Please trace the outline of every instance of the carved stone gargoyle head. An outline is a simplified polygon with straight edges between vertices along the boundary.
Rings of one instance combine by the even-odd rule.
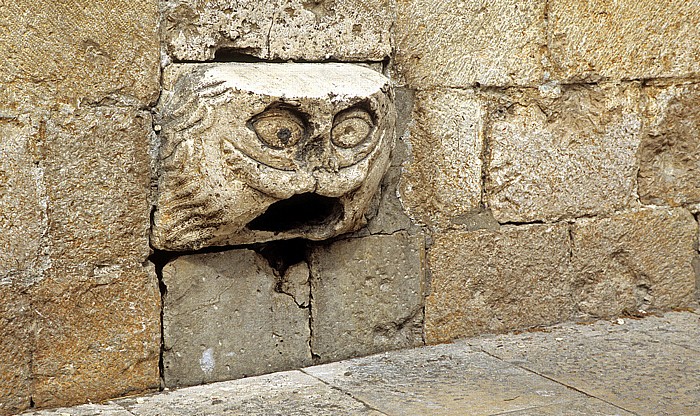
[[[218,63],[214,64],[180,64],[168,66],[164,75],[164,90],[157,109],[161,141],[158,170],[158,189],[152,234],[152,246],[166,250],[193,250],[209,246],[244,244],[299,237],[320,241],[364,226],[364,215],[386,171],[394,141],[395,112],[389,80],[378,72],[352,64],[254,63]]]

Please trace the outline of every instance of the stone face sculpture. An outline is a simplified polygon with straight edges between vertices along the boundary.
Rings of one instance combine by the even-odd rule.
[[[378,72],[352,64],[217,63],[171,65],[164,72],[164,90],[157,109],[161,140],[158,171],[158,190],[152,228],[152,245],[163,250],[195,250],[203,247],[242,244],[299,237],[320,240],[360,228],[364,223],[364,214],[387,168],[394,141],[395,112],[389,80]]]

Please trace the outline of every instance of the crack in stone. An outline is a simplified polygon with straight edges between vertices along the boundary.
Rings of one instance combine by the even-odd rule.
[[[538,372],[534,370],[519,364],[513,363],[506,361],[484,349],[480,347],[476,350],[509,365],[519,368],[535,375],[543,378],[558,384],[582,394],[587,397],[596,399],[606,403],[616,408],[636,415],[637,413],[623,407],[617,405],[609,401],[602,398],[596,396],[578,388],[560,381],[554,378]]]
[[[389,416],[389,415],[359,398],[355,396],[350,392],[346,391],[339,387],[331,384],[320,378],[306,371],[302,367],[299,371],[317,380],[331,389],[339,392],[362,404],[364,406],[369,410],[374,411],[382,415]]]

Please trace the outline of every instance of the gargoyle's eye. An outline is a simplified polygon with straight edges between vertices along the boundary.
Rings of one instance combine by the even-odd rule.
[[[368,112],[359,108],[352,108],[342,112],[336,116],[331,133],[331,140],[337,146],[344,148],[351,148],[357,146],[367,139],[372,132],[374,126],[372,118]]]
[[[289,111],[281,109],[273,109],[260,114],[252,122],[252,127],[260,140],[265,144],[273,148],[280,149],[290,147],[296,145],[302,138],[305,130],[303,121],[293,113]]]

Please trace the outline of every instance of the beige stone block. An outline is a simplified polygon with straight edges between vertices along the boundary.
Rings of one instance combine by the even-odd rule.
[[[602,214],[634,206],[636,202],[637,151],[640,141],[642,118],[638,109],[639,89],[636,83],[622,86],[571,86],[560,90],[558,86],[547,90],[543,88],[539,96],[531,96],[527,93],[501,98],[487,134],[489,152],[487,157],[486,202],[499,222],[553,221],[564,218]]]
[[[425,335],[427,343],[437,343],[488,332],[498,332],[556,323],[569,318],[574,311],[571,293],[573,281],[569,268],[569,251],[568,226],[562,223],[553,225],[504,226],[499,231],[483,230],[472,232],[460,232],[454,231],[436,234],[428,253],[431,277],[431,294],[426,298],[425,319]]]
[[[680,208],[668,209],[660,208],[634,211],[603,219],[580,219],[572,225],[572,263],[576,278],[574,297],[580,312],[597,317],[608,317],[625,313],[638,314],[640,310],[645,311],[687,306],[695,299],[695,279],[692,262],[696,254],[698,225],[688,211]]]
[[[118,107],[99,107],[85,111],[65,106],[47,122],[44,168],[49,215],[49,231],[52,263],[60,267],[89,266],[99,267],[134,262],[141,264],[150,253],[148,235],[150,227],[150,164],[149,145],[152,135],[150,114],[144,111]]]
[[[162,3],[164,42],[168,52],[175,60],[198,61],[212,60],[219,50],[241,53],[265,59],[300,60],[318,61],[331,59],[341,61],[381,61],[391,54],[391,30],[395,17],[395,0],[383,0],[371,2],[363,0],[278,0],[261,2],[256,0],[204,2],[192,0],[174,0]]]
[[[410,87],[422,89],[437,87],[463,87],[478,84],[485,86],[531,85],[539,83],[544,75],[542,61],[546,45],[545,28],[545,1],[539,0],[525,2],[514,0],[485,1],[431,0],[404,0],[397,3],[396,41],[397,45],[396,63],[400,76],[405,78]]]
[[[0,6],[0,44],[4,46],[0,54],[0,101],[8,104],[25,103],[52,105],[54,101],[71,103],[120,101],[143,105],[153,102],[157,97],[159,89],[159,49],[157,1],[115,0],[108,3],[85,0],[47,3],[29,0],[3,2]]]
[[[42,135],[46,133],[43,119],[39,114],[25,115],[4,113],[0,117],[0,230],[4,230],[0,235],[0,285],[15,283],[19,285],[28,285],[40,279],[43,271],[47,266],[48,259],[42,239],[45,235],[47,226],[46,207],[47,209],[44,180],[44,168],[40,165],[41,157]]]
[[[32,358],[33,379],[32,396],[37,407],[51,407],[71,405],[151,391],[159,388],[160,322],[160,296],[157,279],[152,265],[145,267],[138,264],[97,266],[93,269],[77,266],[51,270],[50,275],[33,289],[33,306],[36,312],[36,342]]]
[[[631,79],[643,79],[665,77],[696,77],[700,70],[700,44],[696,41],[700,35],[700,1],[673,0],[660,2],[652,0],[634,1],[593,0],[582,2],[572,2],[564,0],[549,1],[550,49],[553,78],[568,82]]]
[[[160,339],[160,294],[153,266],[145,261],[150,252],[148,243],[150,175],[149,145],[151,120],[148,113],[129,108],[101,107],[80,110],[62,105],[45,125],[44,157],[40,164],[44,171],[48,218],[47,238],[50,251],[50,264],[43,279],[32,287],[32,300],[37,316],[37,337],[33,357],[33,400],[40,407],[65,405],[98,400],[157,388]]]
[[[31,388],[32,373],[31,366],[34,337],[30,299],[26,292],[18,285],[3,282],[0,285],[0,347],[0,415],[8,415],[17,413],[29,407],[32,393]]]
[[[639,194],[642,203],[647,204],[675,206],[700,203],[700,141],[698,137],[700,130],[700,83],[666,87],[652,87],[644,89],[646,102],[645,115],[645,123],[638,155],[640,161],[639,182]]]
[[[311,350],[321,363],[390,350],[422,345],[423,291],[423,238],[402,232],[391,235],[380,235],[342,240],[312,249],[310,258],[312,328]]]
[[[463,215],[478,208],[481,200],[483,130],[485,111],[483,103],[475,93],[471,91],[449,89],[417,93],[414,111],[415,123],[411,126],[408,138],[410,145],[410,158],[404,165],[399,189],[402,203],[414,220],[420,223],[432,225],[449,224],[450,219]]]
[[[306,268],[306,282],[300,282],[305,264],[291,266],[283,277],[273,270],[265,259],[254,251],[241,249],[217,253],[182,256],[167,264],[163,270],[163,283],[167,286],[163,314],[164,346],[163,359],[165,384],[169,387],[185,386],[232,379],[303,367],[311,364],[312,358],[309,343],[310,338],[308,305],[300,306],[301,287],[305,286],[307,299],[309,294],[308,273]],[[290,285],[296,287],[288,294],[282,291],[290,289]]]

